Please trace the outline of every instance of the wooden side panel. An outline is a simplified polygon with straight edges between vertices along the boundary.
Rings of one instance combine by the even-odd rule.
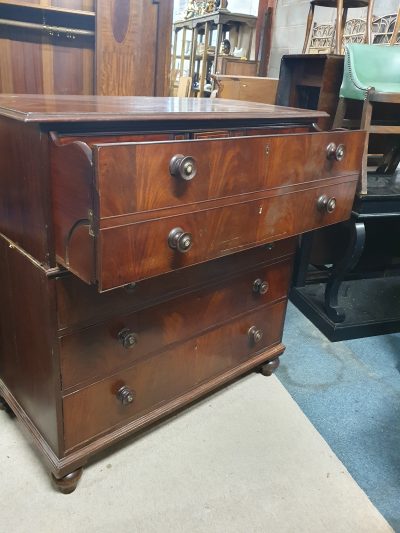
[[[43,32],[5,26],[0,26],[0,93],[15,94],[61,94],[86,95],[93,94],[94,64],[94,39],[90,37],[77,37],[73,39],[61,35],[57,37]]]
[[[54,254],[52,242],[52,225],[50,219],[49,177],[48,160],[48,137],[40,132],[37,126],[24,124],[2,117],[0,121],[0,160],[2,165],[0,175],[0,232],[17,244],[43,264],[50,265],[54,264]]]
[[[169,66],[166,59],[170,51],[170,37],[172,29],[172,2],[168,0],[159,3],[152,0],[97,0],[96,17],[96,93],[102,95],[140,95],[147,96],[164,94],[165,80]]]
[[[0,239],[0,277],[1,281],[0,304],[2,311],[0,315],[0,378],[11,391],[15,398],[56,453],[60,453],[57,425],[57,399],[60,395],[61,384],[58,378],[59,374],[57,354],[52,352],[56,341],[55,334],[55,303],[54,282],[49,281],[44,272],[17,250],[11,247],[7,241]]]
[[[95,279],[94,268],[94,238],[89,226],[94,223],[92,216],[94,199],[93,198],[93,188],[91,150],[85,143],[77,141],[67,145],[59,145],[55,142],[51,142],[51,191],[54,228],[54,236],[57,261],[88,283],[93,283]]]

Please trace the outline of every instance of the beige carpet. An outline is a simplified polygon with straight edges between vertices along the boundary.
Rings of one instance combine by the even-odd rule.
[[[53,492],[43,468],[17,426],[4,412],[0,412],[0,531],[9,533],[114,532],[232,533],[267,532],[309,533],[336,532],[351,533],[366,532],[376,533],[393,531],[368,499],[276,378],[265,378],[260,375],[252,374],[157,427],[143,436],[102,457],[86,469],[76,492],[67,496]]]

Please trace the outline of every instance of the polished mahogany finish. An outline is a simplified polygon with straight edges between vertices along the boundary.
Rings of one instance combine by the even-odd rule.
[[[349,217],[359,172],[364,137],[362,132],[314,132],[313,124],[321,113],[240,102],[166,99],[40,97],[0,96],[0,194],[0,272],[4,287],[0,294],[0,395],[27,430],[51,471],[55,485],[65,494],[74,490],[87,460],[96,453],[253,369],[269,375],[277,366],[284,349],[281,340],[297,234],[343,220]],[[124,39],[124,21],[117,15],[114,38]]]
[[[79,95],[137,95],[160,96],[167,95],[169,90],[171,35],[174,0],[1,0],[0,5],[0,93]]]

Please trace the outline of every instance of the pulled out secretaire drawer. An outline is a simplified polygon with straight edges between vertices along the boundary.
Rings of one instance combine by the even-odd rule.
[[[201,334],[139,361],[129,368],[63,397],[64,429],[65,448],[69,450],[121,425],[126,425],[141,418],[146,418],[146,413],[151,411],[153,416],[157,416],[157,411],[176,400],[189,401],[199,395],[202,385],[206,383],[212,387],[211,379],[218,381],[218,376],[225,374],[257,354],[280,342],[286,305],[286,299],[276,303],[260,307],[256,310],[213,328]]]
[[[57,261],[88,283],[96,283],[100,292],[170,272],[347,219],[350,213],[359,173],[363,132],[326,132],[322,133],[271,135],[178,141],[110,142],[110,137],[94,143],[73,140],[69,143],[57,141],[52,147],[52,189]]]

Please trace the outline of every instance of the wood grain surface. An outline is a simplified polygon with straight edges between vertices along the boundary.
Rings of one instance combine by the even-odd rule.
[[[244,119],[266,119],[280,123],[296,119],[310,122],[326,114],[322,112],[281,107],[266,104],[217,99],[157,97],[131,97],[83,96],[78,99],[74,96],[62,95],[55,96],[47,95],[0,95],[0,115],[7,116],[26,122],[48,122],[129,121],[148,121],[175,120],[179,118],[186,121],[191,120],[221,119],[230,120],[237,118]]]
[[[106,322],[82,330],[76,333],[61,337],[61,360],[64,389],[106,376],[128,366],[147,355],[164,349],[172,344],[182,341],[224,322],[229,318],[234,317],[285,297],[288,291],[292,265],[291,259],[265,267],[261,267],[236,278],[214,283],[199,291],[132,314],[116,315]],[[131,348],[124,348],[118,338],[118,333],[127,328],[136,335],[137,343]],[[265,294],[260,294],[254,291],[253,284],[258,278],[270,286]]]
[[[192,339],[137,363],[128,370],[116,374],[91,386],[64,397],[63,406],[65,429],[65,447],[69,449],[114,428],[119,424],[124,424],[187,392],[247,360],[251,355],[261,351],[267,347],[279,343],[286,304],[285,300],[271,306],[265,306]],[[136,394],[132,404],[122,405],[115,395],[121,386],[126,386]],[[256,346],[249,340],[248,331],[254,325],[263,330],[263,338]]]

